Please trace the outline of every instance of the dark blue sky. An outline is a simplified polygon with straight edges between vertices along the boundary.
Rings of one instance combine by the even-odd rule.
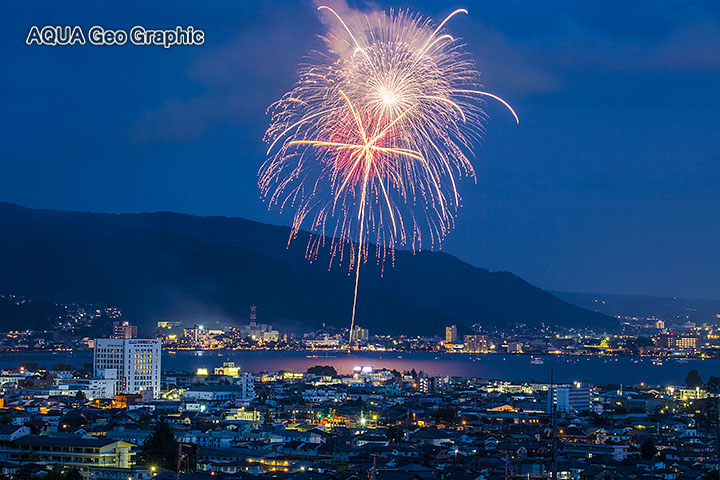
[[[467,7],[471,14],[454,18],[449,30],[465,39],[483,74],[485,87],[512,102],[522,120],[518,127],[500,106],[488,103],[489,120],[485,142],[476,148],[478,181],[461,183],[464,205],[444,249],[480,267],[512,271],[544,289],[720,298],[720,3],[687,1],[609,2],[546,1],[454,2],[391,2],[440,19],[457,7]],[[267,1],[75,2],[11,0],[2,3],[0,38],[2,108],[0,154],[0,199],[32,207],[113,212],[169,210],[204,215],[241,216],[270,223],[288,224],[290,218],[267,212],[257,193],[256,172],[264,157],[265,108],[292,85],[296,64],[324,31],[312,2]],[[189,24],[206,31],[206,44],[199,47],[28,47],[24,42],[31,24],[131,29],[135,24],[157,29]],[[388,8],[390,2],[351,4],[362,9]]]

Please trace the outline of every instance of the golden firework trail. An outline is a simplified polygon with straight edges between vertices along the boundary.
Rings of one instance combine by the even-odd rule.
[[[406,11],[357,15],[347,21],[331,8],[323,6],[318,9],[330,13],[334,25],[324,38],[324,49],[299,68],[299,78],[294,88],[268,109],[272,120],[264,138],[269,143],[268,158],[259,171],[259,188],[271,207],[292,208],[294,215],[289,242],[304,225],[312,234],[305,253],[312,260],[329,237],[331,258],[342,262],[347,244],[349,248],[349,268],[356,271],[349,342],[352,347],[361,263],[367,260],[369,243],[375,243],[379,263],[398,246],[410,246],[415,252],[429,236],[431,247],[438,245],[452,227],[461,200],[456,181],[463,176],[474,177],[471,146],[481,139],[485,117],[480,97],[489,97],[502,103],[520,123],[516,113],[506,101],[481,89],[479,73],[462,44],[444,30],[447,22],[465,9],[454,10],[436,28],[431,20]]]

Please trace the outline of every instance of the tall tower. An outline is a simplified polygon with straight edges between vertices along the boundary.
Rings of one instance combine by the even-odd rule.
[[[257,308],[255,304],[253,303],[250,308],[250,327],[254,329],[258,328],[257,327]]]
[[[132,325],[127,321],[114,321],[113,324],[113,334],[110,338],[131,339],[137,338],[137,326]]]
[[[457,332],[457,328],[456,324],[451,326],[446,326],[445,331],[445,339],[446,343],[456,343],[458,339]]]

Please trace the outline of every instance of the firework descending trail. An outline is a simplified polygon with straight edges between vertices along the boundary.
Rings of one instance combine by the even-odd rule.
[[[461,44],[444,30],[448,21],[465,9],[455,10],[436,27],[431,20],[403,10],[354,16],[346,21],[328,6],[319,8],[331,21],[322,51],[315,52],[313,58],[299,68],[299,79],[294,88],[268,109],[272,119],[265,138],[269,145],[268,158],[259,171],[259,188],[271,207],[294,210],[290,241],[304,225],[312,234],[305,254],[313,260],[329,236],[331,258],[341,262],[347,254],[350,271],[356,270],[349,343],[352,347],[361,262],[367,261],[370,242],[375,243],[379,263],[398,246],[410,246],[415,252],[425,241],[437,247],[453,225],[460,198],[456,181],[462,177],[474,177],[471,146],[481,139],[485,115],[481,107],[483,96],[501,102],[519,122],[513,108],[499,97],[481,90],[478,70]]]

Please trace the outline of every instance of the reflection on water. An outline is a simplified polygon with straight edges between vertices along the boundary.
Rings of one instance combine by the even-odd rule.
[[[542,364],[533,364],[531,355],[498,355],[377,352],[361,352],[349,354],[338,352],[254,351],[179,351],[163,353],[163,370],[178,370],[193,371],[201,367],[210,369],[221,366],[223,362],[233,361],[245,372],[276,371],[280,370],[303,371],[314,365],[333,365],[339,373],[350,374],[355,366],[369,366],[407,371],[412,370],[423,371],[432,376],[459,376],[527,382],[548,382],[551,367],[558,382],[585,381],[596,383],[637,383],[656,384],[683,383],[689,369],[697,369],[704,379],[720,372],[720,360],[667,360],[662,363],[653,358],[556,356],[544,355]],[[14,368],[23,362],[34,362],[40,367],[51,368],[58,363],[69,364],[80,367],[92,361],[92,352],[72,353],[24,353],[0,353],[0,368]]]

